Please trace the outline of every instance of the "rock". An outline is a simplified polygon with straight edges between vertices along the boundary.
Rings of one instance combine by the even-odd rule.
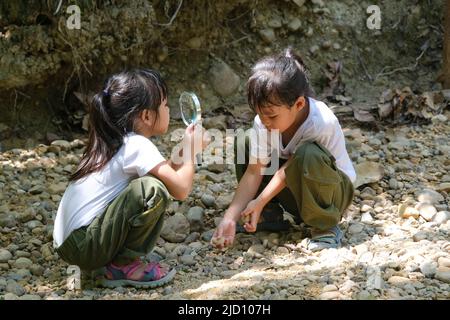
[[[419,218],[420,214],[420,213],[416,208],[412,207],[406,207],[403,211],[400,205],[399,209],[401,216],[401,217],[406,219],[410,217],[412,217],[416,219]]]
[[[17,222],[14,216],[14,215],[7,213],[9,214],[0,214],[0,227],[9,227],[9,228],[13,227],[17,225]]]
[[[234,71],[231,67],[224,62],[219,60],[214,63],[209,72],[210,80],[214,89],[220,96],[225,97],[229,96],[237,92],[240,84],[240,79],[238,75]]]
[[[212,172],[215,173],[221,173],[225,171],[227,169],[226,164],[211,163],[207,165],[207,170]]]
[[[435,279],[437,279],[446,283],[450,283],[450,268],[440,266],[437,271],[435,275]]]
[[[367,289],[372,290],[381,290],[383,287],[383,283],[384,283],[383,279],[381,275],[381,270],[379,266],[369,266],[366,271],[367,279],[366,283],[367,287]]]
[[[379,182],[377,181],[381,180],[384,174],[384,169],[382,165],[376,162],[364,161],[366,162],[358,163],[355,167],[357,177],[353,187],[357,188],[360,186],[365,184]]]
[[[188,40],[186,43],[187,46],[192,49],[197,49],[201,48],[202,45],[204,41],[204,38],[200,36],[201,37],[194,37]]]
[[[448,211],[439,211],[441,212],[437,212],[433,219],[433,223],[434,222],[438,224],[443,224],[449,220],[450,220],[450,212]]]
[[[269,28],[265,29],[259,30],[259,34],[262,40],[268,44],[269,44],[275,41],[276,39],[275,33],[273,29]]]
[[[328,292],[337,291],[338,289],[335,285],[331,284],[327,285],[322,289],[322,292]]]
[[[282,25],[282,21],[278,18],[279,19],[272,19],[268,22],[268,26],[275,29],[280,28],[281,28],[283,24]]]
[[[30,267],[30,271],[33,275],[38,276],[42,276],[44,273],[44,269],[45,271],[44,267],[41,266],[36,264],[34,264]]]
[[[437,270],[437,263],[433,261],[424,261],[420,266],[420,270],[422,274],[426,277],[430,278],[434,276]]]
[[[391,189],[395,190],[399,188],[399,184],[397,180],[393,178],[392,177],[389,181],[389,185],[390,189]]]
[[[189,266],[197,264],[196,263],[196,261],[195,261],[193,256],[191,255],[184,255],[180,257],[180,261],[181,263]]]
[[[5,300],[19,300],[19,297],[16,295],[12,293],[9,293],[9,292],[5,294],[3,298]]]
[[[14,280],[9,280],[7,281],[6,292],[8,292],[14,294],[18,296],[21,296],[25,294],[25,289]]]
[[[445,257],[441,257],[438,259],[438,263],[439,267],[445,267],[450,268],[450,258]]]
[[[212,238],[215,231],[215,229],[212,229],[207,231],[203,233],[202,233],[201,237],[204,241],[208,242],[211,241]]]
[[[351,224],[348,229],[348,232],[352,234],[358,234],[363,231],[364,227],[364,225],[357,223],[353,223],[355,224]]]
[[[437,191],[442,191],[449,192],[450,190],[450,183],[446,182],[448,183],[442,183],[440,184],[436,187]]]
[[[276,252],[278,253],[276,254],[284,255],[289,254],[289,249],[285,247],[278,247]]]
[[[325,292],[320,295],[319,298],[319,299],[324,300],[330,300],[340,298],[341,295],[339,291],[328,291],[330,292]]]
[[[183,242],[186,238],[190,232],[190,227],[188,219],[184,215],[180,213],[174,213],[176,214],[168,218],[165,222],[161,233],[161,237],[167,241],[176,243]]]
[[[251,246],[250,247],[247,251],[248,253],[252,254],[256,253],[258,254],[262,254],[265,250],[264,246],[263,246],[259,244],[255,244]]]
[[[48,188],[48,192],[51,194],[60,194],[64,193],[65,190],[67,186],[66,183],[62,182],[58,182],[60,183],[54,183],[50,184]]]
[[[413,239],[415,242],[419,242],[419,241],[427,239],[428,235],[427,233],[423,231],[420,231],[418,232],[413,235]]]
[[[14,266],[19,269],[29,269],[32,265],[33,264],[31,260],[27,258],[23,257],[22,257],[20,258],[19,258],[15,261]]]
[[[388,279],[388,283],[395,286],[403,286],[412,282],[411,279],[405,277],[399,276],[392,276]]]
[[[364,212],[361,217],[361,222],[365,223],[369,223],[373,222],[373,218],[371,214],[368,212]]]
[[[230,204],[232,201],[234,195],[232,194],[228,194],[230,195],[222,195],[217,198],[216,202],[217,208],[222,209],[222,210],[227,209]]]
[[[205,129],[216,129],[224,131],[227,129],[227,121],[228,117],[225,115],[216,115],[218,116],[202,119],[202,124]],[[215,182],[220,182],[222,181],[222,177],[212,172],[208,172],[205,177],[209,180]]]
[[[215,206],[215,197],[214,197],[211,195],[207,194],[203,194],[201,198],[201,201],[206,207],[211,208]]]
[[[420,203],[417,208],[421,216],[427,221],[431,221],[437,212],[436,208],[433,205],[424,203]]]
[[[28,190],[29,193],[33,195],[40,194],[45,191],[44,187],[41,185],[36,185],[34,186]]]
[[[418,201],[422,203],[434,204],[438,204],[440,202],[444,200],[444,197],[439,193],[433,190],[429,189],[425,189],[419,193],[418,196]]]
[[[202,230],[204,225],[203,221],[204,213],[204,209],[201,207],[195,206],[197,207],[194,207],[190,208],[187,214],[187,218],[189,222],[191,231],[198,231]]]
[[[198,232],[193,232],[192,234],[191,232],[185,240],[185,243],[189,244],[190,243],[194,242],[200,238],[200,233]]]
[[[294,32],[298,30],[301,26],[302,24],[300,19],[296,17],[290,21],[287,27],[289,30]]]
[[[0,249],[0,263],[5,263],[9,262],[7,261],[12,259],[12,255],[8,250],[4,249]]]
[[[59,147],[62,151],[69,151],[71,149],[71,145],[68,141],[62,140],[53,140],[55,141],[51,142],[51,146],[55,146]]]

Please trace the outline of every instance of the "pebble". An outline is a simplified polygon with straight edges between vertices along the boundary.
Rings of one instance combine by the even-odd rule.
[[[324,300],[330,300],[337,299],[341,297],[341,295],[339,291],[327,291],[329,292],[325,292],[321,294],[320,293],[319,299]]]
[[[7,263],[13,257],[12,255],[8,250],[4,249],[0,249],[0,263]]]
[[[357,223],[355,223],[349,226],[351,227],[348,228],[348,232],[352,234],[358,234],[362,232],[364,228],[364,225]]]
[[[420,203],[417,208],[421,217],[422,217],[427,221],[431,221],[437,212],[436,208],[433,205],[424,203]]]
[[[209,72],[210,80],[213,87],[216,92],[222,97],[227,97],[232,95],[237,92],[240,84],[240,78],[232,68],[226,63],[223,61],[219,60],[214,62]]]
[[[13,280],[8,280],[7,283],[6,288],[6,292],[12,293],[19,297],[25,294],[25,289],[15,281]]]
[[[207,194],[205,194],[201,196],[201,201],[206,207],[211,208],[215,206],[215,197],[211,195]]]
[[[20,257],[22,258],[19,258],[15,261],[14,266],[19,269],[27,269],[31,267],[33,263],[30,259],[24,257]]]
[[[161,232],[161,237],[167,241],[172,242],[183,242],[187,237],[190,232],[190,227],[188,219],[181,213],[174,213],[176,214],[165,220],[163,228]]]
[[[180,257],[180,261],[181,263],[189,266],[197,264],[196,263],[196,262],[193,256],[191,255],[184,255]]]
[[[422,203],[435,204],[436,204],[444,200],[444,197],[439,193],[434,190],[429,189],[425,189],[421,191],[418,196],[418,201]]]
[[[187,218],[189,222],[191,231],[199,231],[203,229],[204,224],[203,220],[204,214],[204,209],[201,207],[195,206],[197,207],[194,207],[190,208],[187,214]]]
[[[276,40],[276,36],[274,30],[270,28],[265,29],[259,30],[259,34],[262,40],[268,44],[269,44],[275,41]]]
[[[435,275],[435,279],[437,279],[446,283],[450,283],[450,268],[448,267],[443,267],[439,266]]]
[[[436,214],[433,218],[433,222],[437,223],[438,224],[443,224],[450,220],[450,212],[448,211],[440,211],[436,213]]]

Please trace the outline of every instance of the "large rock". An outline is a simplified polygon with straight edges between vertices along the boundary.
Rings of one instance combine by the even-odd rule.
[[[219,60],[214,63],[209,72],[211,82],[214,89],[220,96],[225,97],[229,96],[235,93],[239,87],[240,83],[240,79],[238,75],[233,71],[233,69],[224,62]]]
[[[190,232],[190,227],[188,219],[184,215],[180,213],[176,213],[176,214],[168,218],[165,222],[161,233],[161,237],[167,241],[176,243],[183,242],[186,238]]]
[[[357,176],[356,180],[354,183],[354,187],[357,188],[362,185],[370,183],[375,183],[382,179],[384,174],[384,169],[381,164],[374,162],[366,161],[356,165],[355,168]]]

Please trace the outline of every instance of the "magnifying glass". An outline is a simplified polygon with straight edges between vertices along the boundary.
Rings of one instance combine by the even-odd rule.
[[[200,102],[196,94],[192,92],[182,92],[179,99],[179,103],[181,114],[182,119],[186,126],[188,126],[191,124],[195,124],[201,121],[201,107]],[[197,154],[196,157],[197,165],[200,165],[201,161],[201,154]]]
[[[179,101],[180,109],[183,122],[188,126],[193,123],[195,124],[201,120],[201,107],[200,102],[196,94],[192,92],[183,92],[180,96]]]

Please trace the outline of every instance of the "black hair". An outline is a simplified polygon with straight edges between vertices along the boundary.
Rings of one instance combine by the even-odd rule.
[[[247,83],[248,97],[248,103],[252,110],[255,111],[260,108],[272,105],[286,105],[291,107],[300,96],[310,97],[314,97],[314,92],[310,84],[308,74],[309,74],[301,56],[297,54],[289,47],[280,54],[273,56],[266,57],[256,63],[252,69],[252,73]]]
[[[99,170],[105,166],[117,152],[122,145],[124,136],[134,130],[134,124],[136,119],[142,111],[147,109],[155,112],[154,124],[157,120],[159,115],[159,107],[164,99],[167,99],[168,91],[166,84],[158,72],[150,69],[134,69],[136,70],[124,71],[113,75],[106,80],[101,91],[94,95],[89,106],[89,137],[86,149],[76,172],[70,177],[69,181],[75,181],[91,173]]]

